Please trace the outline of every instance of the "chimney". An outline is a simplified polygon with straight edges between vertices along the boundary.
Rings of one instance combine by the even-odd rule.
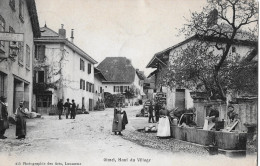
[[[64,28],[63,30],[64,24],[61,24],[61,29],[59,29],[59,34],[62,38],[66,38],[66,30]]]
[[[74,29],[71,29],[71,41],[73,44],[74,36]]]

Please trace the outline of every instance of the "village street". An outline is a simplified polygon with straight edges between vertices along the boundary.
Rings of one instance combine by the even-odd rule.
[[[139,126],[147,124],[147,119],[141,118],[136,118],[135,115],[142,107],[132,107],[123,109],[128,113],[128,119],[129,123],[125,131],[123,131],[124,136],[116,136],[111,131],[113,112],[112,108],[104,111],[91,112],[88,114],[78,115],[75,120],[67,119],[58,120],[58,116],[44,116],[40,119],[31,119],[27,120],[27,139],[19,141],[15,139],[15,125],[10,126],[10,128],[6,133],[7,139],[0,141],[0,166],[13,166],[21,161],[21,165],[31,165],[38,162],[38,165],[65,165],[65,163],[79,163],[84,166],[87,165],[171,165],[197,165],[209,163],[219,165],[220,161],[224,165],[230,165],[231,163],[237,165],[254,165],[256,161],[254,161],[255,156],[247,156],[247,160],[243,159],[235,159],[229,158],[223,155],[214,156],[210,156],[206,153],[202,152],[195,154],[189,153],[189,149],[194,147],[185,143],[176,141],[176,145],[183,146],[182,149],[188,149],[186,152],[181,150],[176,152],[167,151],[151,148],[137,144],[128,140],[124,139]],[[138,158],[143,158],[143,161],[138,161]],[[200,152],[202,147],[197,147]],[[212,162],[216,160],[219,162]],[[15,158],[15,160],[10,159]],[[125,160],[120,160],[120,158]]]

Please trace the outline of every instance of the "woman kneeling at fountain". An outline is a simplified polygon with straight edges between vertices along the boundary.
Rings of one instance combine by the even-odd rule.
[[[162,108],[159,112],[159,122],[157,132],[157,136],[160,137],[167,137],[171,136],[170,127],[169,115],[169,111],[167,109],[166,111],[165,105],[165,103],[162,107]]]

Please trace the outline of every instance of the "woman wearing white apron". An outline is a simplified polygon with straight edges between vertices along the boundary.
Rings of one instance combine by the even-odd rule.
[[[169,115],[169,111],[165,109],[165,104],[159,112],[160,117],[159,120],[157,132],[157,136],[160,137],[169,137],[171,136],[170,127]]]

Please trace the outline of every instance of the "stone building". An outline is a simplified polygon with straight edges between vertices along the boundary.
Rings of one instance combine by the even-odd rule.
[[[83,106],[87,110],[93,110],[94,90],[94,66],[97,62],[90,56],[85,52],[73,43],[74,36],[73,35],[73,29],[71,32],[71,40],[69,41],[66,37],[66,30],[62,27],[60,28],[58,33],[49,28],[45,24],[45,26],[41,28],[41,37],[33,39],[35,43],[34,74],[34,109],[38,111],[36,112],[47,113],[50,111],[52,105],[56,105],[59,99],[61,99],[65,102],[68,97],[70,100],[74,99],[76,104],[80,110]]]
[[[37,38],[40,37],[40,31],[36,7],[34,0],[2,0],[0,3],[0,33],[7,32],[11,34],[23,34],[23,40],[18,42],[18,40],[14,41],[2,41],[0,36],[0,96],[4,96],[7,98],[8,106],[8,111],[10,115],[14,112],[19,105],[19,101],[24,101],[25,107],[31,110],[32,102],[31,104],[33,83],[32,78],[33,72],[32,63],[34,52],[34,45],[33,38]]]

